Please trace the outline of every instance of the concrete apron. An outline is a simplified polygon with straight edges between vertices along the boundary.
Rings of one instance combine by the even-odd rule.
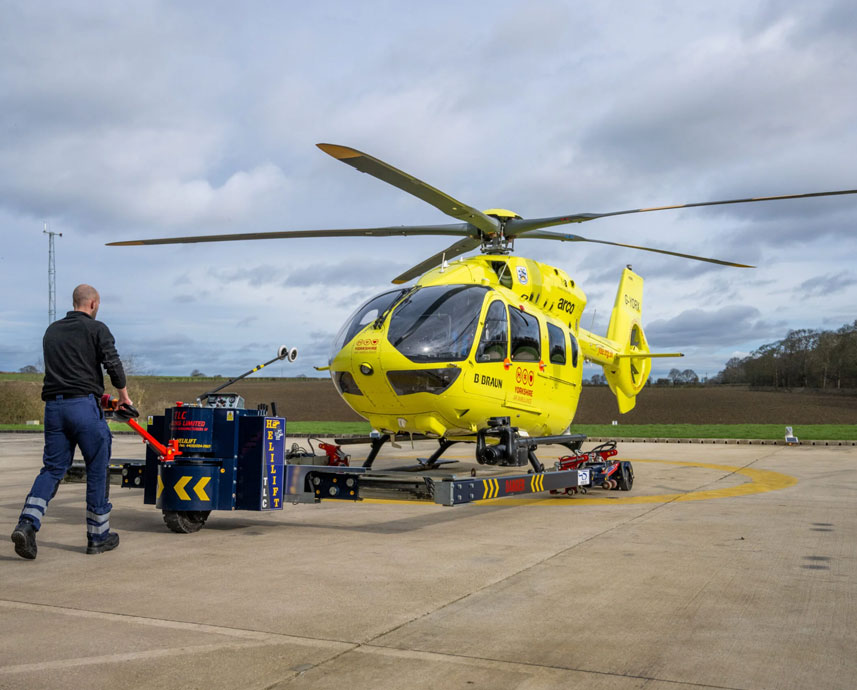
[[[168,532],[158,511],[143,504],[141,492],[113,488],[111,525],[123,538],[116,552],[85,556],[84,485],[62,485],[38,536],[39,557],[30,563],[15,556],[11,540],[0,556],[0,688],[114,687],[171,688],[568,688],[852,688],[857,674],[857,576],[857,510],[857,451],[855,447],[637,444],[620,448],[620,458],[635,460],[636,482],[631,493],[595,491],[583,497],[505,500],[455,508],[399,502],[286,506],[279,514],[214,513],[201,532],[184,536]],[[37,436],[0,434],[0,513],[10,533],[40,463],[41,441]],[[376,465],[383,468],[431,454],[433,443],[384,450]],[[142,457],[142,445],[122,437],[115,442],[115,456]],[[464,461],[449,471],[469,472],[470,449],[456,445],[446,455]],[[548,449],[539,455],[550,466]],[[366,451],[351,447],[355,459]]]

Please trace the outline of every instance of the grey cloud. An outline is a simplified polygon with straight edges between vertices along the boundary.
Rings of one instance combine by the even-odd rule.
[[[794,290],[794,294],[804,297],[826,296],[835,294],[845,290],[853,285],[857,284],[857,278],[852,272],[844,271],[836,274],[830,274],[814,277],[803,282],[798,288]]]
[[[245,282],[254,287],[259,287],[276,284],[280,281],[284,272],[283,268],[269,264],[262,264],[251,267],[210,269],[209,274],[221,283]]]
[[[284,287],[307,287],[319,285],[330,286],[376,286],[390,280],[394,277],[408,268],[407,264],[394,261],[389,262],[356,258],[355,260],[343,261],[333,264],[317,263],[303,266],[299,268],[291,267],[286,271],[288,275],[282,283]]]
[[[772,337],[778,328],[784,328],[784,323],[772,324],[763,320],[761,312],[755,307],[735,305],[713,310],[693,309],[685,311],[673,318],[653,321],[646,328],[646,333],[650,342],[656,342],[663,347],[682,347],[694,345],[720,346],[728,344],[745,342],[755,339]]]

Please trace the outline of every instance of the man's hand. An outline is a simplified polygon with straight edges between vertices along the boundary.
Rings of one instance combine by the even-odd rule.
[[[118,401],[119,405],[125,404],[129,406],[134,406],[127,392],[127,388],[123,388],[121,389],[117,389]]]

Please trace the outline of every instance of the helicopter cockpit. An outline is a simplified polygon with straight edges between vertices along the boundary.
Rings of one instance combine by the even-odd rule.
[[[346,322],[335,339],[330,355],[331,362],[342,348],[367,326],[381,317],[394,305],[395,309],[389,317],[387,339],[402,355],[417,363],[465,360],[472,348],[483,303],[490,288],[476,285],[442,285],[419,288],[415,290],[392,290],[372,298],[359,307]],[[406,294],[405,299],[396,304]]]

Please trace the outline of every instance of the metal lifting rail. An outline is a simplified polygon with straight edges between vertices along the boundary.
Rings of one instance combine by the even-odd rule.
[[[423,475],[402,476],[401,472],[372,471],[361,467],[337,467],[302,465],[286,465],[286,500],[296,503],[313,503],[325,500],[357,501],[366,498],[396,498],[419,501],[425,501],[447,506],[452,506],[512,496],[521,496],[549,491],[562,491],[590,485],[591,471],[587,469],[562,470],[488,477],[459,476],[435,477]]]

